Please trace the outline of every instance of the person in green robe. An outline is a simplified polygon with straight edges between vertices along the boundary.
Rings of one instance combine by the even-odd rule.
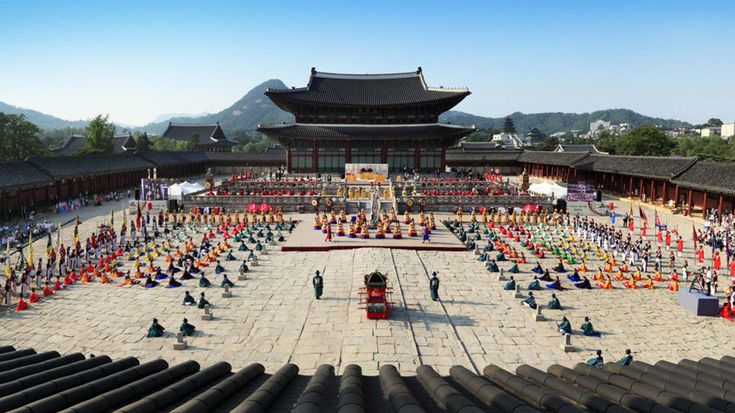
[[[585,317],[585,321],[580,327],[582,331],[585,336],[600,337],[601,337],[601,333],[595,331],[594,327],[593,326],[589,317]]]
[[[497,254],[495,261],[502,262],[500,261],[505,261],[507,260],[505,256],[502,252],[501,252]]]
[[[323,277],[321,276],[319,271],[317,270],[315,275],[312,280],[313,287],[314,289],[315,297],[318,301],[321,297],[323,292]]]
[[[231,248],[228,252],[227,256],[225,257],[226,261],[235,261],[236,259],[236,258],[233,254]]]
[[[239,268],[239,273],[242,274],[246,273],[249,271],[249,267],[247,265],[245,260],[244,259]]]
[[[261,241],[258,241],[255,246],[255,251],[262,251],[263,247],[263,245],[259,242]]]
[[[183,305],[187,305],[187,306],[196,304],[196,300],[191,295],[189,291],[185,291],[185,297],[184,295]]]
[[[499,272],[499,268],[495,260],[491,260],[493,261],[488,262],[487,267],[488,272],[495,273],[495,272]]]
[[[242,241],[238,249],[240,251],[247,251],[248,249],[247,245],[243,242]]]
[[[223,274],[223,279],[221,282],[221,286],[223,289],[226,285],[227,286],[231,288],[234,287],[234,283],[230,280],[229,279],[226,274]]]
[[[630,349],[626,349],[624,357],[617,361],[617,365],[618,364],[622,366],[628,366],[632,363],[633,359],[633,357]]]
[[[518,264],[514,264],[509,268],[508,272],[511,273],[518,273],[520,272]]]
[[[487,252],[483,252],[478,256],[477,261],[484,262],[486,262],[488,258],[488,256]]]
[[[200,297],[197,306],[199,309],[203,309],[208,305],[212,306],[211,305],[208,300],[206,300],[204,291],[200,295]]]
[[[552,296],[547,305],[549,309],[559,310],[563,310],[559,300],[555,294],[556,293],[552,293]]]
[[[601,350],[597,350],[596,352],[596,356],[586,361],[586,364],[592,367],[599,368],[603,368],[604,364],[604,361]]]
[[[193,336],[196,330],[195,326],[189,323],[188,319],[184,318],[179,330],[185,336]]]
[[[505,283],[504,288],[504,290],[515,290],[516,286],[516,281],[515,281],[513,276],[511,276],[509,281]]]
[[[214,271],[217,276],[225,271],[225,268],[221,265],[219,260],[217,260],[217,264]]]
[[[199,287],[204,288],[208,288],[211,284],[211,282],[202,274],[199,280]]]
[[[562,335],[571,334],[572,334],[571,324],[568,319],[564,316],[561,322],[557,324],[559,331]]]
[[[521,304],[526,306],[532,309],[536,309],[537,305],[533,292],[529,292],[529,295],[522,300],[521,299]]]
[[[535,290],[540,290],[542,289],[539,281],[537,276],[534,276],[534,279],[530,282],[528,286],[528,290],[534,291]]]
[[[165,328],[159,324],[157,319],[155,318],[154,318],[151,325],[148,330],[147,337],[149,338],[156,337],[162,337],[165,331]]]

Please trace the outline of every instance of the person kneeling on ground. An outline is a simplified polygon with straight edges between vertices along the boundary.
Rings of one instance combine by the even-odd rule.
[[[600,337],[601,333],[595,331],[589,317],[585,317],[585,321],[580,327],[583,332],[584,335],[587,336]]]
[[[526,306],[532,309],[536,309],[537,308],[537,304],[533,295],[533,292],[531,291],[528,296],[521,301],[521,304]]]
[[[223,288],[226,286],[230,287],[230,288],[234,287],[234,283],[230,280],[229,279],[226,274],[223,274],[223,279],[221,283],[221,287]]]
[[[598,368],[602,368],[604,364],[604,361],[602,356],[602,352],[601,350],[597,350],[596,352],[596,356],[586,361],[586,364],[592,367]]]
[[[555,294],[556,293],[552,293],[552,296],[547,305],[549,309],[562,310],[562,305],[561,307],[560,302]]]
[[[159,324],[157,319],[155,318],[154,318],[151,325],[148,330],[147,337],[149,338],[156,337],[162,337],[165,331],[165,328]]]
[[[514,276],[511,276],[509,281],[505,283],[504,288],[504,290],[515,290],[516,286],[516,283],[513,277]]]
[[[196,304],[196,300],[192,297],[189,291],[185,291],[185,296],[183,301],[183,305],[194,305]]]
[[[212,306],[211,305],[205,298],[205,294],[203,291],[200,295],[200,298],[198,303],[197,306],[199,309],[203,309],[208,305]]]
[[[193,336],[196,330],[195,326],[189,323],[188,324],[188,319],[184,318],[179,331],[185,336]]]

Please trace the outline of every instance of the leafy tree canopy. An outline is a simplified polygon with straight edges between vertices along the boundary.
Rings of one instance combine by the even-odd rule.
[[[25,115],[5,114],[0,112],[0,160],[22,160],[31,155],[43,155],[48,153],[47,148],[40,139],[40,129],[34,124],[26,120]]]
[[[85,154],[109,154],[113,152],[113,140],[116,128],[115,124],[109,120],[109,115],[103,115],[99,114],[93,119],[85,129],[85,148],[81,151]]]

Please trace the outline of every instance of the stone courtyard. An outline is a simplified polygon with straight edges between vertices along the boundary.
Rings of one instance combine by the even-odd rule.
[[[34,305],[27,312],[0,312],[0,344],[46,351],[106,354],[114,358],[133,356],[145,361],[162,357],[172,363],[195,359],[205,366],[227,359],[236,370],[257,361],[273,372],[287,362],[297,363],[305,374],[313,373],[319,364],[332,363],[339,372],[350,363],[359,364],[367,375],[376,374],[381,365],[394,364],[402,374],[415,374],[417,365],[428,364],[444,375],[452,365],[461,364],[478,373],[490,362],[511,370],[523,363],[544,367],[556,362],[569,366],[589,358],[596,349],[601,349],[609,361],[621,357],[626,348],[632,349],[636,358],[644,361],[692,359],[730,354],[729,344],[735,337],[735,330],[729,322],[720,318],[695,317],[677,305],[676,294],[666,290],[666,283],[657,283],[655,290],[626,290],[616,281],[614,290],[578,290],[562,275],[562,283],[571,290],[557,292],[565,311],[543,310],[546,321],[534,321],[533,312],[525,307],[470,252],[425,251],[367,248],[321,252],[283,252],[272,246],[243,281],[237,281],[231,298],[221,298],[220,277],[206,270],[213,287],[199,289],[195,280],[184,281],[184,287],[146,289],[139,286],[121,288],[96,282],[84,285],[78,283]],[[359,302],[358,290],[365,274],[376,269],[388,275],[395,307],[389,320],[367,320]],[[214,320],[201,320],[202,310],[181,305],[186,289],[196,298],[203,291],[214,306]],[[187,339],[190,347],[182,351],[173,350],[175,334],[184,316],[201,331]],[[94,226],[109,219],[109,208],[85,209],[80,235],[85,236]],[[566,314],[576,331],[571,340],[577,351],[569,353],[562,352],[563,339],[555,325]],[[687,256],[693,265],[690,229],[692,219],[678,216],[661,216],[682,229]],[[531,255],[515,277],[524,291],[534,274],[530,271],[536,262]],[[145,338],[147,329],[154,316],[170,331],[165,338]],[[310,280],[317,269],[324,274],[325,289],[322,300],[315,300]],[[428,286],[430,273],[437,270],[441,282],[439,302],[430,300]],[[585,337],[578,333],[585,316],[591,317],[602,338]],[[238,261],[221,261],[231,279],[236,281],[238,264],[248,253],[232,250]],[[535,292],[539,304],[547,303],[551,290]],[[45,250],[45,238],[34,243],[36,258]],[[549,253],[541,266],[551,268],[557,260]],[[66,226],[61,239],[71,242],[72,226]],[[599,259],[593,258],[587,263],[590,270],[598,268]],[[302,225],[311,225],[311,215],[302,215]],[[627,203],[620,201],[618,211],[627,211]],[[115,220],[123,219],[118,207]],[[500,263],[506,270],[512,263]]]

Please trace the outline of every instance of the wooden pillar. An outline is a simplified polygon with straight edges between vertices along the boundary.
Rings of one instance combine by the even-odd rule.
[[[663,182],[662,192],[662,196],[663,202],[665,205],[668,200],[667,199],[667,182],[665,179]]]
[[[639,178],[639,198],[643,199],[644,189],[644,180],[643,178]]]
[[[291,151],[290,147],[285,151],[287,151],[286,158],[286,170],[289,172],[291,172]]]
[[[679,185],[677,185],[675,186],[674,199],[675,205],[678,206],[679,204],[679,194],[680,190]]]
[[[388,163],[387,157],[388,155],[388,149],[384,147],[384,148],[381,149],[381,163]]]
[[[414,169],[421,171],[421,151],[419,147],[415,148],[414,159]]]
[[[655,180],[651,180],[650,189],[650,196],[652,204],[655,201],[656,197],[656,184]]]
[[[703,213],[703,217],[706,216],[707,205],[707,201],[708,195],[707,191],[703,191],[702,209]]]
[[[724,197],[722,193],[720,193],[718,199],[718,216],[720,217],[722,216],[722,212],[723,206]]]
[[[351,163],[351,147],[347,146],[345,149],[345,163]]]
[[[314,141],[312,149],[312,172],[317,172],[318,170],[318,162],[319,158],[318,153],[318,147],[317,149],[316,141]]]
[[[687,205],[690,212],[691,214],[692,206],[692,189],[689,189],[688,192],[687,201]]]

